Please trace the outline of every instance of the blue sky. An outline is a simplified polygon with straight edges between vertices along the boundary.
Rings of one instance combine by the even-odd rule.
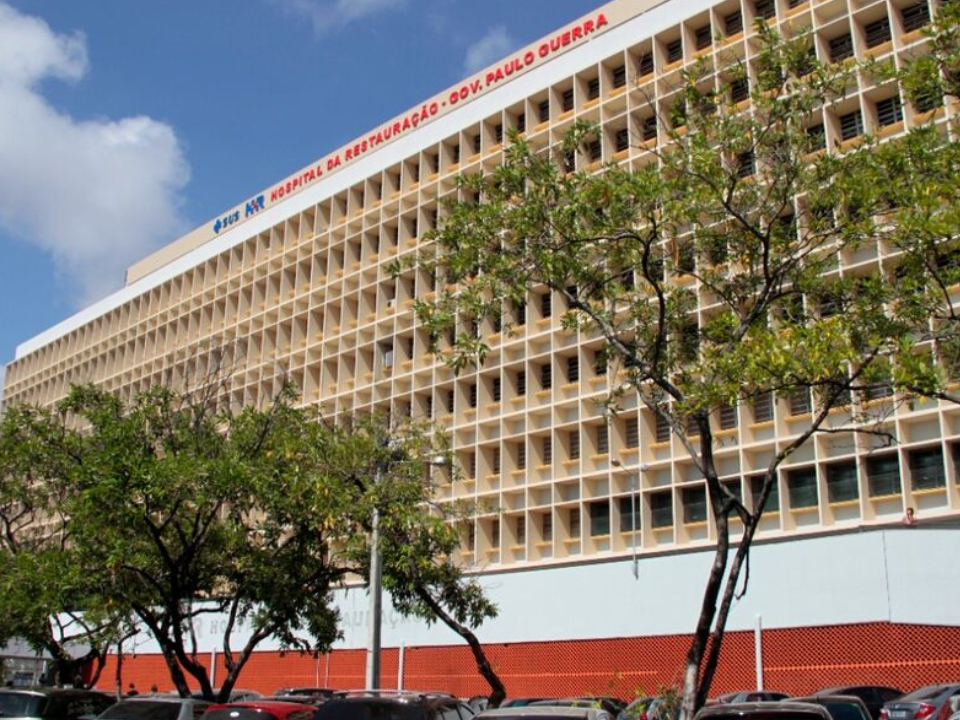
[[[120,286],[124,267],[370,129],[467,75],[601,5],[601,0],[168,0],[159,3],[122,0],[0,0],[0,366],[13,358],[15,346]]]

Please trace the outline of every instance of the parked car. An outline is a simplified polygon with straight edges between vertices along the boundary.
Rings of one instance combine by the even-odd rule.
[[[949,720],[960,720],[960,695],[953,695],[948,701],[949,706],[950,704],[951,714]]]
[[[473,710],[464,702],[449,694],[423,692],[378,690],[380,691],[352,691],[340,693],[318,707],[314,715],[314,720],[472,720],[475,716]]]
[[[98,720],[198,720],[210,706],[210,702],[194,698],[183,698],[173,695],[149,695],[128,698],[116,703],[100,714]]]
[[[896,700],[904,694],[902,690],[887,686],[857,685],[855,686],[843,686],[826,688],[813,693],[812,697],[818,697],[826,695],[837,695],[856,696],[864,702],[873,720],[878,720],[884,704]]]
[[[824,706],[835,720],[872,720],[869,711],[865,703],[860,698],[853,695],[830,695],[817,693],[817,695],[791,699],[797,702],[806,702]]]
[[[525,706],[494,709],[484,711],[476,716],[476,720],[614,720],[615,716],[600,707],[592,706],[560,706],[545,704],[532,704]]]
[[[514,707],[525,707],[533,703],[549,699],[550,698],[536,697],[521,697],[519,698],[511,698],[504,701],[500,706],[501,709]]]
[[[788,700],[775,702],[727,703],[719,703],[702,708],[695,716],[695,720],[833,720],[828,711],[823,706],[810,703],[801,703]]]
[[[960,694],[960,683],[948,683],[925,686],[892,701],[885,703],[881,711],[880,720],[938,720],[947,720],[950,714],[950,698],[955,695]]]
[[[594,697],[586,696],[581,697],[571,697],[541,700],[530,703],[530,706],[577,707],[599,707],[615,717],[627,707],[627,704],[621,699],[609,696],[598,696]]]
[[[204,715],[202,720],[311,720],[315,712],[315,708],[301,703],[270,700],[256,700],[256,701],[216,704],[209,707]]]
[[[788,694],[777,691],[755,690],[751,691],[737,691],[725,693],[718,696],[707,704],[721,703],[722,704],[752,702],[769,702],[785,700],[791,698]]]
[[[10,718],[27,718],[41,720],[77,720],[96,717],[115,702],[114,698],[104,693],[90,690],[49,688],[39,687],[37,688],[8,688],[0,689],[0,715],[6,720]]]

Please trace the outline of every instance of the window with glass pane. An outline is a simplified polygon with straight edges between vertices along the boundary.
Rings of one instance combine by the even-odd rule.
[[[547,513],[542,516],[542,536],[544,541],[551,541],[553,537],[553,523],[552,514]]]
[[[922,28],[930,22],[930,14],[927,2],[924,0],[913,5],[901,9],[901,15],[904,33],[913,31]]]
[[[545,122],[549,120],[550,111],[550,107],[549,100],[544,100],[539,103],[538,108],[538,118],[540,122]]]
[[[699,436],[700,431],[696,416],[690,415],[685,420],[685,434],[689,437]]]
[[[548,436],[543,438],[542,443],[543,464],[548,465],[552,463],[552,438]]]
[[[701,50],[711,46],[712,44],[712,27],[708,24],[699,28],[695,32],[695,45],[697,50]]]
[[[885,16],[864,26],[864,37],[868,48],[873,48],[891,40],[891,33],[889,19]]]
[[[826,467],[828,497],[829,503],[837,503],[857,500],[859,496],[858,479],[856,463],[850,462],[831,464]]]
[[[788,491],[791,509],[800,509],[818,506],[817,476],[816,469],[812,467],[806,469],[790,471],[787,475]]]
[[[593,100],[598,98],[600,94],[600,82],[599,78],[593,78],[588,81],[587,96],[588,100]]]
[[[572,110],[574,107],[574,92],[572,88],[563,91],[562,97],[562,110],[565,112]]]
[[[516,536],[516,545],[524,545],[526,542],[526,521],[525,517],[521,516],[516,519],[516,528],[515,532]]]
[[[758,18],[769,19],[775,17],[776,13],[775,0],[758,0],[755,4],[755,13]]]
[[[899,459],[896,454],[866,458],[866,467],[870,497],[880,497],[899,494],[901,490],[901,480]]]
[[[686,488],[682,490],[683,518],[685,523],[694,523],[705,522],[707,519],[707,501],[705,488],[701,487],[697,488]]]
[[[732,480],[728,480],[722,481],[722,484],[738,501],[743,502],[743,497],[741,480],[739,478]]]
[[[654,61],[652,52],[647,52],[640,56],[638,63],[638,77],[643,77],[653,73],[654,69]]]
[[[774,401],[772,392],[766,391],[756,396],[753,401],[754,422],[758,423],[767,422],[774,420]]]
[[[496,403],[501,401],[502,391],[502,384],[500,378],[495,378],[492,380],[491,393],[492,397],[492,401]]]
[[[476,408],[478,400],[477,390],[477,386],[475,383],[470,385],[468,389],[469,408]]]
[[[819,123],[809,126],[806,130],[808,145],[808,149],[812,152],[826,148],[826,140],[825,127],[823,123]]]
[[[577,356],[567,358],[567,378],[569,383],[575,383],[579,381],[579,360]]]
[[[811,394],[809,388],[803,388],[792,392],[789,396],[789,407],[791,416],[795,416],[807,414],[812,411],[812,407]]]
[[[550,389],[552,386],[552,365],[548,363],[540,367],[540,380],[542,389]]]
[[[641,525],[640,506],[640,501],[638,495],[633,495],[619,498],[620,532],[632,532],[640,529]]]
[[[634,417],[635,418],[627,418],[625,422],[625,446],[628,448],[636,448],[639,443],[639,432],[638,419]]]
[[[862,116],[860,109],[840,116],[840,132],[842,140],[846,141],[862,135],[864,130]]]
[[[492,450],[492,470],[493,474],[500,474],[501,470],[501,451],[498,447]]]
[[[895,96],[876,102],[877,123],[880,127],[884,127],[898,123],[902,121],[903,117],[902,107],[899,96]]]
[[[581,531],[581,517],[579,508],[571,508],[569,511],[569,534],[571,539],[579,539]]]
[[[737,10],[724,16],[724,27],[727,36],[731,36],[739,33],[743,31],[743,17],[741,11]]]
[[[672,41],[671,41],[666,44],[666,57],[667,63],[672,63],[680,60],[683,56],[683,49],[682,38],[678,38]]]
[[[945,487],[946,482],[942,449],[939,447],[927,449],[910,451],[909,461],[913,490],[919,490],[936,489]]]
[[[719,423],[722,430],[732,429],[737,427],[737,408],[733,405],[725,405],[720,408],[719,415]]]
[[[551,317],[552,313],[552,296],[550,293],[546,293],[541,296],[541,314],[543,318],[547,318]]]
[[[621,128],[615,132],[615,144],[616,152],[621,152],[627,150],[629,147],[629,132],[627,128]]]
[[[526,393],[526,374],[523,370],[517,373],[516,380],[516,390],[518,396],[524,396]]]
[[[608,501],[604,501],[596,502],[589,504],[590,520],[590,532],[592,537],[605,536],[610,534],[610,506]]]
[[[828,41],[829,51],[831,62],[840,62],[853,56],[854,52],[852,37],[851,33],[846,33]]]
[[[662,414],[658,412],[656,415],[656,442],[666,442],[670,440],[671,434],[671,425],[668,419]]]
[[[623,87],[626,83],[626,67],[622,65],[613,69],[612,74],[612,83],[614,88],[618,88]]]
[[[579,432],[575,430],[569,434],[569,456],[571,460],[576,460],[580,458],[580,439]]]
[[[764,512],[775,512],[779,511],[779,484],[775,478],[772,484],[771,490],[764,507]],[[756,511],[763,486],[764,476],[754,476],[749,478],[751,495],[752,506]]]
[[[750,91],[749,80],[746,78],[738,78],[730,83],[730,96],[732,102],[737,103],[747,100],[750,96]]]
[[[477,461],[476,454],[472,453],[468,456],[468,478],[476,478],[477,466]]]
[[[525,442],[521,442],[518,446],[517,453],[517,469],[522,470],[526,468],[526,447]]]
[[[643,141],[648,141],[656,139],[658,134],[657,127],[657,118],[654,116],[645,118],[642,122],[641,133]]]
[[[651,515],[651,524],[653,528],[673,527],[673,513],[672,492],[662,492],[654,493],[649,496]]]
[[[597,454],[607,454],[609,451],[609,433],[607,425],[599,425],[596,430],[596,448]]]

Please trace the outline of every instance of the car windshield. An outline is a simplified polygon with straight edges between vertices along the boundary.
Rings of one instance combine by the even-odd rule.
[[[40,696],[21,693],[0,692],[0,715],[7,717],[39,717],[42,713],[42,709],[46,699],[44,696]]]
[[[396,702],[392,702],[369,699],[359,700],[330,701],[320,707],[313,720],[423,720],[424,714],[421,706]]]
[[[181,709],[181,703],[177,702],[142,700],[135,701],[121,701],[107,710],[99,716],[100,720],[177,720]]]
[[[823,703],[826,708],[834,720],[870,720],[869,714],[864,712],[860,705],[852,702],[836,701],[828,701]]]
[[[715,713],[711,712],[709,715],[710,720],[718,720],[722,718],[729,718],[729,720],[820,720],[820,715],[811,710],[810,712],[794,711],[754,711],[752,710],[744,712],[734,710],[729,712],[719,712]]]

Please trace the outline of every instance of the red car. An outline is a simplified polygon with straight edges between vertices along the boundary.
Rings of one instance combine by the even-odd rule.
[[[250,701],[212,705],[203,716],[203,720],[311,720],[316,710],[315,706],[300,703],[269,700],[254,700]]]

